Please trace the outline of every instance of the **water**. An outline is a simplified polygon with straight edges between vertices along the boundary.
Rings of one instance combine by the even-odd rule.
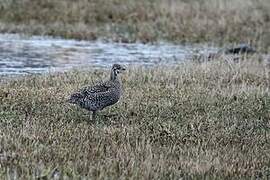
[[[115,63],[150,66],[161,64],[178,64],[187,60],[196,53],[201,53],[218,50],[215,48],[207,48],[203,45],[190,46],[177,45],[166,43],[161,43],[153,45],[137,43],[132,44],[108,42],[96,41],[87,41],[67,40],[56,38],[35,36],[31,37],[11,34],[0,34],[0,75],[16,75],[23,74],[44,73],[60,71],[65,71],[77,67],[89,67],[102,68],[110,66]]]

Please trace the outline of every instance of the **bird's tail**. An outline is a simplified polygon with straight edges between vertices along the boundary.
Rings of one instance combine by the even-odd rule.
[[[74,104],[78,103],[81,98],[83,98],[81,93],[75,93],[71,95],[66,101],[67,102],[73,104]]]

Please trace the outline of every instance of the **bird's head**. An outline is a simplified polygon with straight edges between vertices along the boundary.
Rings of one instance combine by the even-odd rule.
[[[114,64],[112,67],[111,72],[111,78],[112,80],[116,79],[117,75],[121,73],[126,70],[124,66],[123,68],[123,66],[118,64]]]
[[[121,65],[117,64],[113,64],[112,69],[112,70],[116,75],[126,70],[125,67],[124,67]]]

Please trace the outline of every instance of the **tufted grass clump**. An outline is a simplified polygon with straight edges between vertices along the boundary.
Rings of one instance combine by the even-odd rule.
[[[270,143],[269,121],[270,117],[269,68],[251,59],[246,61],[229,65],[218,60],[201,64],[188,63],[179,65],[175,67],[164,67],[160,66],[152,68],[132,67],[121,77],[124,87],[124,95],[119,103],[102,111],[96,121],[91,121],[91,113],[65,102],[68,95],[79,87],[91,84],[96,81],[108,77],[108,72],[103,70],[73,71],[64,73],[45,75],[33,75],[10,80],[6,79],[1,79],[0,102],[0,179],[11,178],[25,179],[36,178],[53,178],[132,179],[169,179],[192,178],[198,179],[209,178],[223,179],[256,178],[269,178],[270,172],[270,159],[269,155]]]

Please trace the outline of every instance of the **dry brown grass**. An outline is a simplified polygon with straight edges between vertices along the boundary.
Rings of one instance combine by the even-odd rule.
[[[65,38],[90,39],[95,39],[100,37],[117,41],[133,42],[139,40],[143,42],[151,42],[163,39],[176,42],[196,42],[239,43],[243,42],[250,43],[269,50],[270,40],[270,0],[209,0],[205,1],[197,0],[192,1],[180,0],[159,0],[155,1],[151,0],[82,0],[78,1],[64,0],[5,0],[0,2],[0,32],[25,33],[31,34],[61,36]]]
[[[121,179],[178,179],[182,177],[199,179],[206,178],[228,179],[235,178],[270,178],[269,139],[270,117],[269,68],[251,59],[250,60],[230,65],[219,61],[200,64],[192,64],[180,65],[174,68],[162,67],[147,69],[136,67],[129,67],[129,71],[123,76],[124,92],[124,98],[116,105],[103,111],[96,122],[90,121],[90,114],[86,111],[65,103],[64,99],[75,89],[107,76],[108,72],[100,71],[72,72],[43,76],[33,76],[1,82],[0,99],[0,178],[16,177],[26,179],[37,177],[50,178],[59,176],[68,178]],[[116,114],[110,117],[106,116],[112,114]]]

